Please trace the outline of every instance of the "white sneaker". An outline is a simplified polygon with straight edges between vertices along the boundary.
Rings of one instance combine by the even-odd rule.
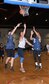
[[[39,68],[42,69],[42,63],[39,63]]]
[[[24,73],[25,73],[25,69],[24,68],[20,68],[20,71]]]
[[[40,69],[42,69],[42,66],[39,66]]]

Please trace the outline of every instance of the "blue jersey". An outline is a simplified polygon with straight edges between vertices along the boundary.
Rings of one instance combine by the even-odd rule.
[[[41,50],[41,43],[39,41],[38,37],[36,37],[33,39],[33,43],[34,47],[33,46],[34,50],[38,50],[36,51]]]
[[[6,49],[15,49],[15,45],[13,40],[13,36],[12,35],[8,35],[6,47]]]

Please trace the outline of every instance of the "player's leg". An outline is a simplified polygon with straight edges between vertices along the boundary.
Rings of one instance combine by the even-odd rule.
[[[38,56],[39,68],[42,68],[41,56],[41,52],[39,50],[38,52]]]
[[[37,55],[37,51],[34,50],[33,53],[35,64],[35,68],[38,69],[38,64]]]

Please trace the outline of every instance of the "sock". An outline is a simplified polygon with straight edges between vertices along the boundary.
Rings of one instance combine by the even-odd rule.
[[[38,62],[35,62],[35,65],[38,66]]]

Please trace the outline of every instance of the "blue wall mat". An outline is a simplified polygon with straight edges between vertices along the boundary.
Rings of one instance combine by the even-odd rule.
[[[49,9],[49,4],[36,3],[33,3],[31,4],[27,2],[18,1],[14,0],[4,0],[4,3],[16,5],[20,5],[33,7],[42,8]]]

